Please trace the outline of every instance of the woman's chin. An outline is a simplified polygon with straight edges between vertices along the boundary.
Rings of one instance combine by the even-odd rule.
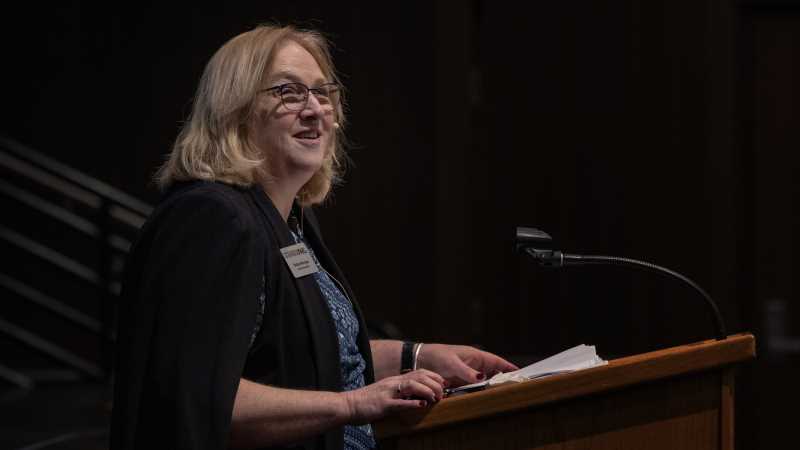
[[[314,143],[302,142],[296,147],[290,156],[297,166],[308,170],[317,171],[322,165],[325,154],[323,144],[319,138],[315,140],[308,140],[311,141],[315,141]]]
[[[318,171],[322,167],[323,159],[322,154],[302,154],[296,155],[291,159],[291,166],[294,171],[300,172],[308,174],[309,177]]]

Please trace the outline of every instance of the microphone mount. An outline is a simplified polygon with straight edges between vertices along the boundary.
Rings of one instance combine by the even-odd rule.
[[[715,320],[717,333],[716,340],[723,340],[727,337],[726,328],[718,307],[710,295],[692,280],[670,269],[650,263],[628,258],[598,255],[581,255],[564,253],[557,250],[534,248],[538,247],[548,247],[552,242],[552,238],[546,233],[533,228],[518,227],[515,248],[517,252],[523,251],[530,256],[543,267],[558,268],[569,266],[594,265],[611,265],[633,267],[659,273],[678,280],[689,286],[703,297]]]

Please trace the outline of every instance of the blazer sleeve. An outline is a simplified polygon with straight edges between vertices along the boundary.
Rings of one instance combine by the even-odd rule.
[[[254,326],[263,270],[263,251],[255,228],[247,223],[245,209],[218,192],[200,192],[181,195],[162,210],[146,227],[129,260],[120,313],[118,351],[116,355],[115,390],[111,444],[115,449],[153,448],[196,449],[222,449],[227,447],[233,403],[247,355],[250,336]]]

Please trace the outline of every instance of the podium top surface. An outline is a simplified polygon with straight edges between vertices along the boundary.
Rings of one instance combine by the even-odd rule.
[[[462,421],[521,410],[527,408],[646,382],[691,373],[712,370],[755,358],[755,339],[752,334],[743,333],[730,336],[723,340],[709,340],[611,360],[605,365],[570,373],[561,374],[511,385],[504,385],[482,391],[446,398],[425,410],[400,413],[375,424],[376,431],[381,438],[422,431]]]

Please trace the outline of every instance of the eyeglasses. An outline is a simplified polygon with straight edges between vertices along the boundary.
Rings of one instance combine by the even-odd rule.
[[[274,91],[278,93],[284,106],[288,109],[294,111],[300,111],[306,108],[309,96],[309,91],[313,93],[317,101],[323,109],[329,110],[333,110],[338,103],[340,87],[337,83],[326,83],[315,88],[311,88],[301,83],[291,82],[261,90],[260,92]]]

